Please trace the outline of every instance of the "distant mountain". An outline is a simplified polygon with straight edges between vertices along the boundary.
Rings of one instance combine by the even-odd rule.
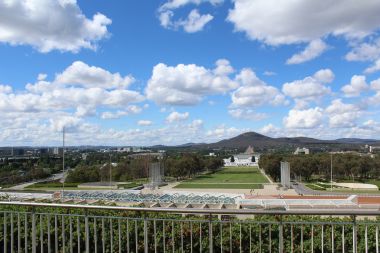
[[[335,140],[341,143],[349,143],[364,144],[362,143],[368,144],[379,143],[379,140],[371,139],[367,139],[351,138],[343,138]]]
[[[244,149],[250,145],[259,150],[277,148],[286,148],[303,147],[323,149],[332,147],[341,148],[358,148],[365,144],[380,144],[380,141],[372,139],[345,138],[333,140],[321,140],[313,138],[303,137],[286,137],[274,138],[270,137],[254,132],[247,132],[232,138],[219,141],[215,143],[203,144],[195,144],[191,147],[196,148],[208,148],[206,149],[214,148]],[[186,147],[190,147],[187,144]]]

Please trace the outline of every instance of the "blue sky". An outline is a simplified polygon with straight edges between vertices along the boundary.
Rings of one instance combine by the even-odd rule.
[[[352,0],[307,1],[243,0],[94,1],[54,0],[0,0],[0,46],[0,146],[15,145],[57,145],[62,127],[67,127],[69,144],[151,145],[160,144],[179,144],[189,142],[211,142],[230,137],[246,131],[255,131],[271,136],[304,136],[328,139],[344,137],[380,138],[380,37],[380,2],[373,0],[356,1]]]

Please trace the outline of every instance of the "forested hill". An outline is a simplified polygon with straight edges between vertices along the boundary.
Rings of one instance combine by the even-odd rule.
[[[274,138],[270,137],[254,132],[247,132],[232,138],[219,141],[219,142],[207,144],[195,144],[191,146],[194,148],[220,148],[239,149],[243,149],[251,145],[257,150],[271,149],[276,148],[289,148],[304,147],[322,149],[336,148],[343,149],[349,149],[353,148],[358,149],[362,147],[366,144],[373,145],[380,145],[380,140],[366,139],[348,138],[332,140],[321,140],[312,138],[302,137],[286,137]]]

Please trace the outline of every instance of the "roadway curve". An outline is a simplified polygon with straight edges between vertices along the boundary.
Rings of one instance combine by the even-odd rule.
[[[349,193],[337,192],[325,191],[321,191],[313,190],[307,187],[302,183],[295,183],[297,184],[292,183],[292,187],[298,194],[303,195],[313,195],[332,196],[348,196],[352,195],[365,196],[373,196],[377,197],[380,196],[380,193],[375,194],[367,193]]]

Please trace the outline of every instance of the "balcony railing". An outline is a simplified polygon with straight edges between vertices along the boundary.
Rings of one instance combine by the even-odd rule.
[[[151,208],[57,204],[14,202],[0,202],[0,245],[3,253],[24,252],[40,253],[63,252],[164,252],[299,252],[360,252],[379,253],[379,242],[380,210],[293,210],[288,211],[278,210],[238,210]]]

